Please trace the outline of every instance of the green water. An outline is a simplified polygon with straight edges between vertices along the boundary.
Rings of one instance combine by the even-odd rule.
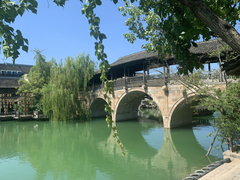
[[[122,157],[121,152],[115,142],[111,135],[111,131],[107,128],[104,119],[95,119],[90,122],[82,123],[61,123],[39,122],[20,122],[14,121],[0,122],[0,180],[29,180],[33,179],[42,180],[60,180],[64,179],[77,180],[147,180],[177,180],[190,175],[194,171],[201,168],[214,161],[222,158],[222,150],[213,149],[210,156],[211,157],[202,159],[206,153],[213,138],[206,138],[207,134],[212,131],[212,127],[208,125],[204,125],[196,127],[188,127],[169,130],[164,130],[162,124],[155,121],[127,121],[117,123],[118,132],[123,143],[126,149],[126,157]]]

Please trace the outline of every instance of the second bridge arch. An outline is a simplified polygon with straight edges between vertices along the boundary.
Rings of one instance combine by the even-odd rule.
[[[113,116],[113,120],[116,121],[120,121],[132,119],[137,119],[138,117],[138,110],[139,106],[146,95],[150,96],[156,103],[157,104],[159,104],[156,98],[151,94],[141,89],[137,89],[139,90],[134,90],[127,92],[123,93],[116,103],[115,110]],[[161,112],[162,112],[161,108],[158,106]]]

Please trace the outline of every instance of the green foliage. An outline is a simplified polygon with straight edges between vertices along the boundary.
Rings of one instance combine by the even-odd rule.
[[[119,7],[119,11],[121,11],[123,16],[129,16],[125,23],[129,28],[130,32],[124,34],[124,36],[128,41],[132,43],[137,39],[143,39],[149,42],[141,46],[149,51],[158,51],[160,57],[169,56],[174,55],[180,67],[178,71],[187,75],[189,70],[192,74],[194,68],[198,69],[204,67],[199,62],[196,55],[189,52],[191,46],[197,47],[196,41],[202,36],[203,40],[207,40],[211,39],[211,30],[200,20],[192,13],[190,9],[181,2],[175,1],[142,1],[138,7],[132,5],[127,1],[125,1],[125,6]],[[205,0],[203,2],[209,6],[219,17],[227,21],[234,27],[236,24],[239,17],[240,6],[234,8],[232,6],[239,2],[232,0],[209,1]]]
[[[56,68],[56,63],[55,59],[50,60],[52,61],[46,62],[46,57],[40,53],[42,52],[36,49],[34,51],[36,54],[34,58],[36,61],[36,65],[32,67],[30,71],[27,75],[28,76],[22,76],[18,82],[21,86],[19,88],[17,92],[17,94],[24,93],[31,93],[34,98],[34,103],[33,107],[37,109],[41,109],[41,103],[40,101],[42,97],[42,93],[41,90],[43,87],[45,85],[49,83],[50,74],[53,69]]]
[[[236,139],[238,145],[240,137],[240,110],[239,112],[240,106],[240,78],[234,81],[226,82],[226,89],[220,89],[218,84],[214,83],[212,85],[210,81],[204,82],[201,78],[206,77],[206,73],[201,70],[197,70],[190,75],[184,76],[178,76],[178,80],[185,86],[183,92],[187,90],[196,95],[186,100],[186,103],[191,103],[196,101],[197,105],[192,106],[193,108],[204,107],[211,111],[219,112],[216,118],[215,123],[216,128],[219,129],[218,135],[222,140],[227,139],[232,142]],[[219,70],[216,70],[213,74],[212,79],[213,81],[219,78]],[[209,134],[210,137],[213,134]]]
[[[13,109],[16,113],[16,111],[23,112],[23,108],[19,107],[21,106],[17,104],[14,104]]]
[[[197,101],[198,105],[192,107],[196,107],[195,108],[203,106],[212,111],[219,112],[219,114],[216,119],[215,124],[216,128],[219,129],[219,135],[222,139],[227,138],[230,142],[234,139],[240,139],[240,110],[239,112],[240,106],[240,79],[238,79],[234,82],[230,81],[231,82],[226,83],[226,88],[224,89],[216,88],[219,84],[214,85],[210,85],[206,83],[198,81],[201,76],[199,72],[194,76],[198,77],[196,81],[192,81],[191,78],[185,81],[185,86],[197,95],[192,98],[192,101]]]
[[[239,139],[240,127],[240,111],[239,113],[240,105],[240,83],[239,78],[237,83],[233,83],[229,82],[225,91],[220,92],[216,90],[215,91],[216,93],[219,97],[212,108],[221,112],[221,116],[217,119],[217,126],[220,130],[222,137],[226,137],[230,140],[231,138],[235,138]]]
[[[49,83],[44,85],[40,92],[43,94],[42,102],[43,104],[43,114],[50,118],[50,120],[57,121],[61,120],[63,121],[67,121],[71,119],[90,119],[90,114],[89,110],[85,104],[85,100],[87,85],[89,81],[94,75],[94,62],[90,59],[89,55],[85,56],[84,57],[84,53],[78,55],[75,59],[71,57],[67,57],[64,64],[61,62],[52,70],[50,76]]]
[[[122,155],[125,156],[124,146],[121,142],[117,133],[117,129],[116,126],[112,126],[112,117],[113,111],[111,108],[111,101],[109,97],[113,92],[114,90],[113,91],[112,81],[107,79],[106,73],[108,69],[110,66],[107,60],[106,61],[107,56],[104,50],[103,40],[107,38],[105,34],[101,33],[99,23],[100,25],[100,18],[94,13],[94,9],[98,6],[102,4],[100,0],[87,0],[85,5],[84,3],[83,5],[82,12],[86,17],[87,18],[90,25],[90,35],[94,37],[96,39],[95,46],[95,54],[96,58],[102,62],[99,63],[99,67],[101,71],[101,76],[100,78],[103,83],[105,83],[105,87],[103,88],[104,94],[105,92],[104,96],[106,99],[107,103],[105,106],[105,110],[108,114],[106,117],[106,121],[109,128],[111,127],[114,133],[115,133],[114,137],[116,138],[116,141],[119,145],[122,151]],[[55,0],[56,4],[62,6],[65,4],[65,0]],[[119,1],[117,0],[112,1],[116,4]]]
[[[86,119],[90,119],[90,113],[88,109],[85,104],[85,99],[81,98],[86,96],[86,90],[88,82],[92,77],[94,73],[94,62],[90,59],[89,55],[85,56],[84,57],[84,53],[78,56],[74,59],[70,57],[67,58],[65,63],[63,67],[62,61],[58,66],[54,58],[50,61],[46,62],[46,57],[40,53],[42,52],[38,50],[34,50],[36,54],[35,59],[36,61],[36,65],[32,67],[26,79],[26,76],[21,77],[19,81],[20,87],[17,92],[18,94],[23,93],[31,93],[34,98],[33,110],[43,111],[46,116],[55,121],[62,120],[67,120],[75,118]]]
[[[28,41],[25,37],[24,39],[20,30],[13,31],[15,30],[11,27],[11,25],[15,20],[18,15],[22,16],[26,10],[30,11],[36,14],[37,12],[37,8],[38,4],[36,0],[22,0],[19,2],[12,1],[8,0],[1,0],[0,3],[0,35],[1,39],[0,44],[2,47],[2,51],[5,57],[7,58],[12,57],[13,61],[13,63],[15,63],[15,59],[18,58],[19,54],[19,49],[22,48],[22,50],[28,52]]]

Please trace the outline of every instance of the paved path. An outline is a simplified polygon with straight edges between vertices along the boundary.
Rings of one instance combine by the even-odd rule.
[[[240,160],[235,160],[230,163],[225,163],[222,165],[218,167],[201,178],[198,180],[240,180]]]

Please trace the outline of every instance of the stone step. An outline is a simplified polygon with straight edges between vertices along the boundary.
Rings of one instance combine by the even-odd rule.
[[[236,162],[234,167],[228,171],[222,176],[219,178],[217,179],[220,180],[229,180],[227,179],[232,180],[240,180],[240,161],[239,161],[237,162]],[[233,163],[234,165],[234,162]]]
[[[198,180],[233,180],[233,179],[239,172],[240,174],[240,160],[235,160],[230,163],[226,163],[218,167],[207,174]],[[234,179],[234,180],[238,180],[237,179]]]

